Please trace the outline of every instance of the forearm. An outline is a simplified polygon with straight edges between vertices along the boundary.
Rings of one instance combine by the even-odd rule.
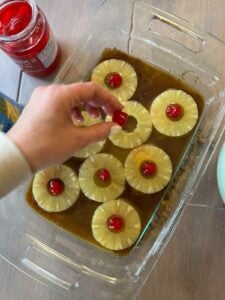
[[[33,175],[28,164],[23,155],[14,143],[4,134],[0,132],[0,198],[2,197],[18,186],[20,184],[27,179]]]

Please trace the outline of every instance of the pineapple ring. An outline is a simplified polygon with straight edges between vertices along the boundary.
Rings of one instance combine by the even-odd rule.
[[[84,194],[90,199],[98,202],[102,202],[115,199],[122,193],[125,187],[125,176],[123,167],[119,160],[110,154],[97,154],[91,156],[83,162],[80,168],[79,174],[79,178],[80,186]],[[102,187],[98,186],[95,182],[94,178],[96,173],[99,169],[107,169],[110,173],[111,181],[109,185]]]
[[[133,148],[142,144],[148,139],[152,131],[152,123],[150,115],[148,111],[139,103],[135,101],[130,101],[132,102],[126,102],[122,105],[124,105],[123,111],[129,115],[135,118],[137,122],[137,125],[135,129],[131,132],[127,132],[123,130],[120,131],[115,133],[110,134],[109,138],[113,144],[114,144],[119,147],[128,149]],[[111,121],[113,117],[107,116],[106,120]]]
[[[127,157],[125,163],[125,175],[128,182],[130,186],[143,193],[150,194],[158,192],[166,186],[170,180],[172,175],[172,163],[169,157],[163,150],[158,147],[151,145],[143,145],[131,151]],[[147,177],[142,175],[140,171],[142,164],[147,161],[151,161],[155,163],[157,168],[157,173],[153,176]]]
[[[82,158],[86,158],[101,151],[105,144],[106,140],[103,140],[87,146],[79,151],[75,152],[73,156],[75,157]],[[89,126],[103,122],[101,121],[103,120],[99,117],[100,118],[94,118],[89,115],[90,114],[85,111],[82,111],[82,115],[84,119],[84,121],[83,122],[79,122],[75,119],[73,119],[73,123],[77,126],[79,127],[84,126]]]
[[[156,97],[152,103],[150,111],[152,122],[157,131],[165,135],[174,137],[181,136],[187,133],[193,129],[198,119],[198,110],[197,105],[193,98],[189,95],[181,90],[175,90],[171,89],[162,93],[157,97]],[[167,108],[169,104],[177,104],[181,106],[183,110],[183,115],[180,119],[175,121],[168,118],[165,113]]]
[[[59,165],[61,166],[53,167],[40,171],[35,174],[32,186],[32,191],[34,198],[39,206],[44,210],[50,212],[60,212],[65,210],[72,206],[77,200],[79,195],[80,190],[79,183],[78,179],[74,171],[70,168],[64,165]],[[62,179],[63,183],[65,183],[63,192],[57,196],[54,196],[50,194],[47,188],[49,181],[54,178]]]
[[[123,102],[128,100],[132,97],[136,90],[137,86],[137,76],[135,71],[133,67],[125,61],[116,59],[110,59],[105,61],[104,61],[96,66],[93,71],[92,74],[91,81],[99,85],[115,96],[119,101]],[[108,87],[105,81],[106,76],[111,73],[117,73],[122,77],[122,81],[121,85],[116,88],[112,88]]]
[[[121,250],[129,247],[134,244],[140,234],[141,230],[141,223],[140,218],[136,210],[132,206],[122,199],[115,200],[111,200],[106,202],[101,205],[96,209],[92,219],[92,232],[95,239],[103,246],[111,250]],[[124,221],[124,226],[121,231],[115,232],[109,229],[108,224],[108,219],[113,215],[121,217]]]

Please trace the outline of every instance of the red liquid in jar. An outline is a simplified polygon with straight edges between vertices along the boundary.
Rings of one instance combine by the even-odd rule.
[[[0,6],[0,48],[6,52],[20,67],[25,72],[33,76],[42,76],[47,75],[53,71],[58,66],[60,59],[60,52],[54,36],[51,31],[45,16],[39,8],[31,1],[16,1],[14,2],[10,2]]]
[[[11,3],[6,7],[1,10],[0,15],[0,34],[8,36],[17,34],[18,33],[25,29],[31,20],[32,14],[32,10],[29,4],[25,2],[24,4],[23,4],[16,2],[15,3]]]

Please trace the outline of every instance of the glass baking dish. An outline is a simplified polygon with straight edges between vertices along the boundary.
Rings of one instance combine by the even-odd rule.
[[[3,258],[26,274],[52,288],[60,294],[73,298],[86,299],[90,297],[97,299],[123,299],[134,298],[150,274],[181,218],[185,207],[191,200],[216,148],[221,137],[225,110],[224,91],[225,79],[223,72],[222,62],[225,45],[213,36],[198,29],[186,21],[151,6],[143,1],[130,1],[108,0],[101,7],[85,33],[80,40],[76,42],[72,56],[66,62],[55,79],[55,83],[69,83],[84,80],[95,65],[102,51],[106,48],[115,47],[154,65],[170,73],[183,81],[199,92],[204,97],[205,107],[199,125],[172,181],[167,188],[165,196],[159,204],[149,222],[148,232],[144,235],[140,243],[126,256],[116,256],[108,252],[96,248],[79,240],[37,215],[26,205],[25,196],[29,183],[25,183],[7,196],[0,203],[0,232],[1,236],[0,253]]]

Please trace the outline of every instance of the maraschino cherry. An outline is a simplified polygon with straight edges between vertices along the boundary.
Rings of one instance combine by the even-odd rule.
[[[128,119],[128,114],[120,110],[116,110],[113,114],[112,121],[116,123],[121,126],[125,125],[127,123]]]
[[[176,103],[174,104],[169,104],[166,109],[166,114],[168,118],[175,121],[180,120],[183,115],[183,109],[181,105]]]
[[[148,161],[143,162],[141,166],[141,171],[142,175],[146,176],[147,177],[151,177],[155,175],[157,171],[157,165],[152,161],[148,160]]]
[[[114,88],[112,89],[120,87],[122,84],[122,77],[119,73],[115,72],[114,72],[107,74],[105,78],[105,81],[106,85],[110,88]]]
[[[109,171],[108,170],[103,168],[104,169],[100,169],[98,172],[98,176],[101,181],[106,182],[109,180],[110,180],[111,176]]]
[[[6,35],[14,35],[20,32],[26,28],[31,19],[32,15],[32,10],[29,4],[28,3],[18,2],[11,2],[7,7],[2,9],[0,13],[0,33]]]
[[[115,232],[121,231],[124,226],[124,220],[121,216],[117,215],[113,215],[109,217],[107,221],[107,225],[110,231]]]
[[[64,190],[65,186],[64,187],[64,183],[61,179],[57,178],[55,178],[51,179],[48,183],[48,190],[51,195],[56,196],[60,195]]]

